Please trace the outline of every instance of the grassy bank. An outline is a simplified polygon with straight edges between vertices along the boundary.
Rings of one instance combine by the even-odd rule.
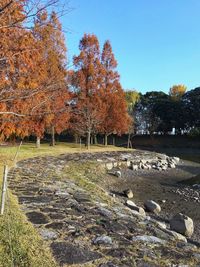
[[[57,266],[49,250],[34,228],[27,220],[20,208],[15,197],[13,196],[11,192],[8,192],[7,204],[4,215],[0,217],[0,267],[51,267]],[[56,156],[65,153],[88,152],[83,146],[80,150],[80,146],[75,144],[67,144],[61,143],[52,148],[47,144],[43,144],[40,149],[35,148],[34,144],[29,143],[21,146],[17,159],[19,161],[28,158],[47,155]],[[14,165],[13,159],[17,150],[17,146],[2,146],[0,149],[0,186],[2,182],[3,165],[8,164],[10,168]],[[111,146],[106,147],[102,146],[92,146],[90,152],[125,150]]]

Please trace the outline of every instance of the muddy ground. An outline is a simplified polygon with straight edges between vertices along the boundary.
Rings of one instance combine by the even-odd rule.
[[[181,188],[184,192],[185,188],[193,188],[191,187],[185,186],[179,183],[180,181],[188,179],[196,175],[200,174],[200,164],[194,162],[181,160],[175,169],[168,169],[167,171],[147,170],[142,170],[134,171],[127,169],[122,169],[122,177],[117,179],[111,176],[109,181],[105,181],[104,185],[109,191],[113,193],[118,197],[123,198],[122,191],[129,188],[133,191],[134,197],[134,201],[141,206],[143,206],[144,200],[151,199],[161,204],[162,210],[159,216],[164,220],[167,221],[176,213],[181,212],[187,215],[193,219],[195,224],[195,232],[193,236],[194,239],[200,241],[200,196],[199,199],[199,203],[197,199],[192,199],[188,197],[183,194],[182,195],[175,193],[177,189]]]

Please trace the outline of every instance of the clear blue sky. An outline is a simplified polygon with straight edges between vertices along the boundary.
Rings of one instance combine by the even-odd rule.
[[[167,92],[172,85],[181,83],[186,85],[189,90],[200,85],[200,21],[199,17],[200,11],[200,0],[97,0],[70,0],[70,7],[75,8],[68,14],[62,18],[63,28],[67,30],[66,37],[69,59],[71,60],[73,55],[79,53],[78,48],[79,41],[84,33],[94,33],[99,39],[101,46],[105,40],[109,39],[112,45],[115,56],[118,62],[118,70],[121,76],[121,82],[124,89],[130,89],[134,88],[141,92],[156,90],[161,90]]]

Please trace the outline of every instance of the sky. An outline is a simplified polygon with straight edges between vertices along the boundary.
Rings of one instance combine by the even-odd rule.
[[[85,33],[95,34],[98,37],[101,47],[106,40],[110,40],[114,53],[118,63],[118,71],[121,77],[121,83],[124,89],[135,89],[140,92],[144,93],[148,91],[163,91],[168,93],[170,87],[176,84],[183,84],[187,86],[188,90],[200,86],[200,22],[199,18],[200,8],[200,0],[96,0],[70,0],[69,5],[72,10],[61,19],[65,33],[69,61],[72,65],[72,57],[79,54],[78,46],[80,40]]]

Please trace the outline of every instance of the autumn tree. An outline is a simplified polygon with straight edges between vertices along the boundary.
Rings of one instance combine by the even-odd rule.
[[[72,126],[75,131],[81,136],[86,136],[87,141],[86,142],[87,148],[91,148],[90,147],[91,134],[94,133],[99,126],[102,122],[104,117],[104,104],[101,98],[100,93],[102,81],[102,66],[100,60],[100,51],[99,44],[98,40],[96,36],[92,34],[85,34],[81,40],[79,47],[81,53],[73,58],[75,69],[74,76],[72,80],[72,85],[74,89],[73,113]]]
[[[130,119],[127,112],[127,107],[125,99],[125,95],[123,90],[120,84],[118,72],[116,70],[117,62],[114,56],[110,42],[106,41],[104,44],[102,53],[101,58],[101,63],[103,67],[103,81],[101,85],[101,89],[102,97],[105,107],[105,114],[103,122],[102,122],[100,131],[105,135],[105,145],[107,145],[107,140],[109,135],[114,134],[118,134],[120,135],[124,133],[128,130]]]
[[[0,76],[0,106],[1,134],[2,138],[5,138],[15,134],[23,137],[28,134],[29,128],[27,122],[29,122],[38,104],[38,97],[32,97],[42,93],[41,92],[43,82],[44,66],[40,67],[41,59],[41,50],[36,41],[31,30],[35,16],[41,14],[46,8],[51,6],[58,2],[57,0],[41,1],[40,0],[32,1],[21,0],[17,1],[2,0],[0,4]],[[49,88],[45,87],[45,91]]]
[[[1,139],[7,138],[11,135],[15,134],[22,136],[27,135],[27,128],[18,128],[19,119],[20,119],[30,112],[30,107],[27,100],[30,95],[33,94],[38,85],[36,71],[39,50],[38,52],[36,44],[33,34],[25,28],[24,30],[22,23],[18,22],[18,27],[6,27],[16,21],[23,21],[24,17],[24,7],[23,5],[24,1],[12,1],[15,3],[10,6],[9,12],[1,14],[0,19],[0,48],[1,46],[0,55],[0,102],[1,118],[0,116],[1,124]],[[20,117],[16,120],[15,116],[19,116]]]
[[[36,95],[34,97],[33,101],[39,103],[33,108],[34,110],[30,124],[31,133],[37,135],[37,143],[39,147],[40,139],[46,130],[51,128],[52,138],[51,144],[55,145],[55,132],[59,133],[68,127],[69,114],[68,107],[69,93],[67,88],[66,77],[67,74],[66,69],[66,49],[61,25],[54,11],[49,17],[46,11],[37,16],[33,33],[40,49],[41,59],[41,63],[38,70],[41,77],[40,84],[40,92]]]
[[[179,85],[175,85],[170,88],[169,93],[169,94],[173,100],[180,100],[181,98],[185,93],[187,89],[188,88],[184,85],[180,84]]]

